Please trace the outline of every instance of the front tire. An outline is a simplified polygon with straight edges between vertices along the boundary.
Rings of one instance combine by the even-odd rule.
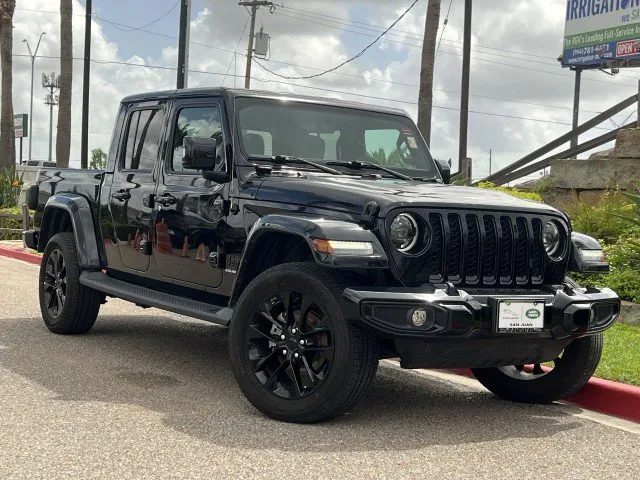
[[[473,374],[479,382],[498,397],[515,402],[545,404],[566,398],[576,393],[585,386],[595,371],[601,358],[603,343],[603,333],[577,339],[568,345],[557,359],[553,361],[554,366],[551,370],[543,369],[540,364],[529,366],[514,366],[480,369],[472,369]]]
[[[300,423],[312,423],[327,420],[348,411],[356,405],[366,391],[375,375],[378,363],[377,342],[375,338],[346,322],[341,307],[341,295],[345,285],[340,275],[320,266],[310,263],[281,265],[267,270],[250,283],[238,301],[230,328],[229,343],[231,362],[235,378],[244,395],[258,410],[277,420]]]
[[[88,332],[95,322],[101,304],[104,300],[104,294],[80,284],[79,279],[81,271],[78,261],[75,240],[72,233],[65,232],[54,235],[47,244],[41,262],[39,280],[39,300],[42,316],[45,324],[50,331],[57,334],[82,334]]]

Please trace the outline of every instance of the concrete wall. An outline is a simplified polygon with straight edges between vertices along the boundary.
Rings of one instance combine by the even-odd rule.
[[[588,160],[565,159],[552,162],[550,175],[544,179],[546,190],[543,194],[545,201],[553,204],[569,196],[577,195],[581,199],[591,199],[602,195],[605,191],[613,189],[628,190],[638,190],[640,186],[640,129],[629,129],[619,132],[614,149],[595,153]]]

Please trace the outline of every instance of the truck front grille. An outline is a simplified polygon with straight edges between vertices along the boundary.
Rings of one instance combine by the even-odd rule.
[[[430,245],[425,251],[408,256],[395,252],[394,261],[399,274],[405,284],[440,283],[450,282],[455,285],[485,287],[533,287],[544,283],[546,274],[562,279],[566,263],[553,265],[550,271],[546,271],[549,260],[544,251],[542,241],[542,226],[549,218],[528,214],[509,214],[489,212],[431,211],[424,212],[416,210],[410,212],[422,221],[423,226],[429,228],[431,235]],[[546,278],[548,282],[556,278]]]

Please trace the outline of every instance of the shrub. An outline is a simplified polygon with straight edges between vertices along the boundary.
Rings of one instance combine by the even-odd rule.
[[[633,209],[630,200],[618,190],[606,193],[598,199],[585,201],[576,196],[559,206],[569,215],[574,230],[603,241],[607,244],[615,244],[621,235],[633,233],[635,229],[621,216],[627,215]]]
[[[619,295],[621,299],[637,303],[640,303],[640,270],[630,268],[626,267],[618,268],[612,265],[612,269],[611,273],[604,275],[570,275],[583,286],[606,287],[611,288]]]
[[[489,189],[503,192],[519,198],[535,201],[542,202],[542,198],[539,193],[535,192],[525,192],[512,187],[497,186],[490,182],[479,182],[477,186],[484,189]]]
[[[11,169],[5,169],[4,171],[0,171],[0,207],[12,207],[17,206],[19,196],[22,183],[22,177],[18,178]]]
[[[0,208],[0,228],[13,229],[22,229],[23,227],[22,220],[18,218],[14,219],[9,219],[4,215],[19,215],[23,212],[20,208],[16,207],[10,208]],[[0,233],[0,240],[17,240],[21,239],[21,233]]]

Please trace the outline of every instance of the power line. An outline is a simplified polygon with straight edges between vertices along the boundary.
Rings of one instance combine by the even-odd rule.
[[[573,78],[572,76],[546,70],[540,70],[518,65],[507,63],[503,63],[476,57],[475,60],[487,63],[526,70],[569,78]],[[607,81],[589,78],[583,80],[610,85],[635,88],[637,86],[624,83],[614,83]],[[236,54],[236,52],[223,48],[197,42],[191,41],[190,44],[225,52],[232,54]],[[129,28],[135,28],[133,26],[116,22],[94,15],[94,20],[117,26]],[[177,37],[140,28],[138,28],[139,31],[169,39],[177,40]],[[525,55],[530,55],[525,53],[490,47],[479,45],[475,45],[481,48],[500,50]],[[30,9],[20,9],[27,11],[43,13],[59,14],[59,12],[53,11],[46,11]],[[463,56],[461,54],[440,49],[440,51],[446,54],[456,56]],[[389,41],[415,47],[419,47],[418,45],[410,44],[389,39]],[[501,56],[488,52],[477,51],[477,53],[482,53],[494,56]],[[373,37],[373,35],[368,35],[361,32],[352,32],[366,36]],[[296,17],[290,17],[298,20],[309,21],[307,19]],[[627,78],[636,78],[630,76],[618,74],[619,76]],[[450,41],[456,43],[462,43],[454,40],[444,39],[444,41]],[[519,60],[526,60],[507,56],[503,57]],[[322,24],[322,25],[337,28],[331,25]],[[274,75],[278,76],[280,75],[272,71]],[[321,72],[315,76],[323,75]],[[306,79],[306,77],[302,77],[298,79]],[[527,60],[528,64],[533,61]],[[543,62],[536,63],[547,64]],[[266,67],[260,64],[262,68]],[[294,80],[299,78],[290,78]],[[377,43],[374,40],[373,44]]]
[[[142,26],[138,27],[131,27],[127,29],[124,29],[120,27],[114,25],[114,26],[122,31],[139,31],[152,25],[153,25],[161,20],[171,13],[180,3],[180,0],[178,0],[171,8],[159,17],[152,21]]]
[[[482,62],[491,63],[509,67],[526,69],[532,71],[560,76],[567,78],[573,78],[572,76],[562,73],[545,70],[534,69],[519,65],[507,63],[501,63],[482,58],[474,57],[474,60]],[[341,27],[313,21],[307,18],[290,16],[280,12],[280,15],[288,16],[290,18],[341,30],[347,32],[367,37],[380,39],[381,37],[351,30],[347,30]],[[478,53],[512,59],[525,61],[528,63],[535,63],[548,66],[555,66],[555,64],[527,59],[518,58],[510,56],[476,50],[472,50]],[[399,41],[387,38],[387,41],[397,44],[408,46],[421,49],[421,45]],[[625,84],[618,84],[607,81],[594,79],[584,79],[593,82],[604,83],[608,85],[617,85],[635,87],[635,85]],[[463,54],[440,49],[442,53],[455,56],[461,56]],[[300,79],[304,79],[304,77],[285,77],[281,78]],[[630,78],[636,78],[631,76],[621,75],[621,77]],[[480,47],[483,48],[491,48],[489,47]],[[280,74],[273,73],[278,76]],[[372,43],[377,43],[377,40]]]
[[[572,107],[565,107],[556,105],[544,104],[513,99],[477,94],[469,94],[473,97],[520,104],[538,107],[559,109],[566,110],[572,110]],[[144,67],[154,69],[175,71],[176,68],[164,66],[134,63],[130,62],[103,60],[93,58],[92,62],[98,64],[109,65],[107,64]],[[245,78],[239,75],[229,75],[228,70],[224,74],[190,69],[189,71],[195,73],[218,75],[229,77]],[[310,69],[322,70],[314,67],[273,60],[268,60],[269,62]],[[388,83],[417,88],[420,85],[378,79],[379,81]],[[436,87],[435,91],[456,95],[460,95],[460,92],[444,89],[437,89]],[[334,74],[342,75],[352,77],[363,79],[360,75],[332,72]],[[59,59],[59,56],[40,56],[40,58],[53,59]],[[597,114],[602,112],[582,109],[583,112]],[[28,57],[28,54],[13,54],[14,57]],[[265,82],[270,80],[259,79],[253,76],[252,79]],[[79,61],[84,59],[76,56],[74,60]],[[379,99],[386,100],[382,97],[374,97]],[[243,56],[241,53],[235,53],[239,56]],[[347,92],[337,92],[341,94]],[[403,101],[402,103],[412,103]],[[389,101],[398,101],[392,99]],[[299,84],[291,84],[299,86]]]
[[[443,27],[438,44],[436,50],[436,57],[440,47],[440,45],[442,41],[448,22],[452,6],[453,0],[450,0],[446,16],[444,22]]]
[[[374,45],[392,28],[406,16],[409,12],[420,0],[414,0],[412,4],[383,32],[372,42],[355,55],[336,66],[323,72],[307,76],[286,76],[270,71],[256,60],[257,64],[274,75],[284,79],[298,80],[316,78],[328,73],[332,72],[353,61],[360,57],[370,48]]]
[[[417,102],[412,102],[404,100],[389,98],[331,89],[310,85],[304,85],[297,83],[286,82],[279,80],[274,80],[252,77],[252,80],[264,83],[272,83],[276,82],[285,85],[327,92],[378,100],[385,102],[398,103],[408,105],[417,105]],[[469,112],[474,114],[536,122],[563,125],[571,125],[570,123],[564,122],[526,117],[473,110]],[[100,64],[112,64],[161,70],[176,71],[175,67],[135,63],[129,62],[92,59],[92,62]],[[224,76],[224,73],[201,70],[189,69],[190,73],[218,76]],[[459,111],[459,108],[437,105],[433,108],[451,111]],[[244,78],[244,75],[228,75],[235,77]],[[53,56],[43,56],[43,58],[60,58]],[[599,127],[594,128],[611,131],[610,129]],[[82,60],[84,58],[74,57],[74,60]],[[14,54],[17,56],[28,56],[26,55]]]
[[[246,31],[247,26],[251,17],[249,16],[248,16],[243,28],[242,32],[236,46],[235,51],[233,56],[232,56],[226,71],[225,76],[222,81],[221,86],[223,86],[232,64],[236,59],[238,54],[238,49]]]

